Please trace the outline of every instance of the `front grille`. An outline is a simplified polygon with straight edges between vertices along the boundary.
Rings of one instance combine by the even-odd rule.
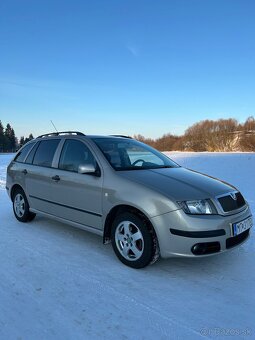
[[[249,229],[247,230],[242,233],[238,235],[227,239],[226,242],[226,249],[231,248],[241,243],[249,236],[249,231],[250,231]]]
[[[236,191],[235,196],[236,199],[235,199],[229,194],[228,194],[225,196],[218,198],[218,200],[224,212],[228,212],[239,209],[244,206],[246,204],[244,199],[241,193]]]

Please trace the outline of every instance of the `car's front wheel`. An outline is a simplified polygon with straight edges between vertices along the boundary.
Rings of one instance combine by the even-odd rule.
[[[125,265],[135,268],[142,268],[146,266],[153,261],[156,249],[155,248],[155,242],[154,237],[152,232],[149,228],[148,224],[145,219],[136,215],[127,212],[119,215],[114,220],[111,232],[112,245],[116,255]]]
[[[15,190],[13,197],[13,210],[16,218],[21,222],[27,222],[33,220],[36,215],[36,214],[33,213],[29,211],[29,204],[25,194],[23,190],[19,188]]]

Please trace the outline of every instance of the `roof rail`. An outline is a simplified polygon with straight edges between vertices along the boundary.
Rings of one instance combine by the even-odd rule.
[[[124,138],[133,139],[131,136],[121,135],[116,134],[112,135],[109,135],[115,137],[120,137]]]
[[[60,132],[54,132],[46,134],[41,135],[36,138],[40,138],[53,136],[66,135],[75,135],[84,136],[86,135],[82,133],[77,131],[64,131]]]

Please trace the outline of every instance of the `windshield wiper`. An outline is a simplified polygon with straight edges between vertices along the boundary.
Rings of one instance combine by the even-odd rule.
[[[166,168],[175,168],[178,166],[174,166],[167,165],[163,166],[152,166],[144,167],[140,166],[139,168],[139,166],[129,167],[123,167],[117,168],[114,170],[118,171],[122,171],[137,170],[154,170]]]
[[[165,166],[160,166],[153,168],[156,169],[169,168],[174,168],[177,166],[164,165]]]

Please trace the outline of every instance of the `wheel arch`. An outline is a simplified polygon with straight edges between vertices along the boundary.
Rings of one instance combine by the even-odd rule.
[[[145,220],[150,232],[152,232],[154,237],[155,235],[156,239],[157,237],[155,230],[150,220],[145,214],[145,213],[138,209],[130,205],[121,204],[114,207],[109,211],[105,220],[104,226],[103,243],[106,244],[110,242],[111,240],[111,230],[112,224],[117,215],[118,215],[125,212],[129,212],[135,215],[140,217]]]
[[[21,189],[23,192],[24,190],[21,185],[17,184],[15,184],[11,187],[10,194],[11,199],[13,202],[13,197],[15,192],[17,189]]]

